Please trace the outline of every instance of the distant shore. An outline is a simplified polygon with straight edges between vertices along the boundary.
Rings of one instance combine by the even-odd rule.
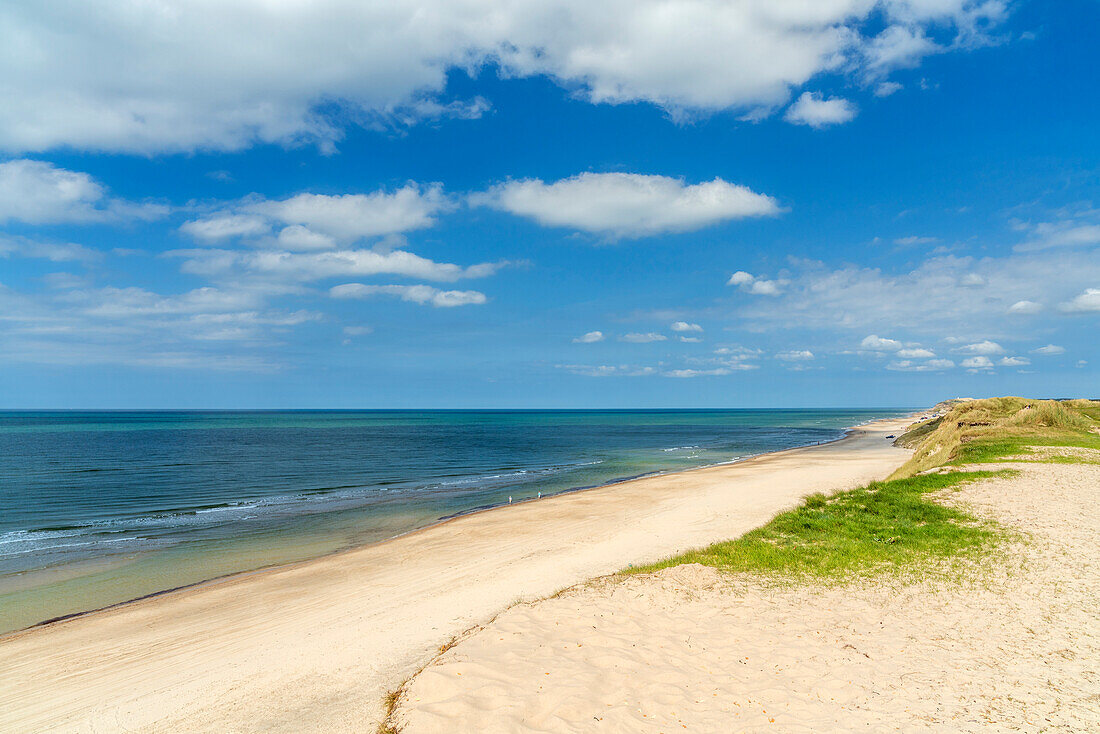
[[[844,489],[890,474],[909,454],[886,440],[909,420],[891,419],[857,427],[837,442],[767,454],[740,462],[643,478],[465,515],[387,541],[304,562],[224,578],[24,631],[0,640],[0,676],[15,683],[0,692],[0,728],[15,730],[109,731],[129,728],[200,731],[245,731],[269,721],[267,728],[310,732],[359,727],[381,718],[383,696],[456,634],[495,615],[517,599],[538,598],[580,581],[736,535],[758,525],[810,492]]]

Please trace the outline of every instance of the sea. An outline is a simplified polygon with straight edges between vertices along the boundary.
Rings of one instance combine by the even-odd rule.
[[[846,427],[908,413],[908,409],[864,410],[319,411],[20,412],[0,412],[0,633],[233,573],[320,556],[355,546],[385,540],[462,514],[649,475],[742,460],[753,455],[840,439]]]

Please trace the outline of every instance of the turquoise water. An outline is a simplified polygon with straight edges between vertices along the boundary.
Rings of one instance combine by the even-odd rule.
[[[191,412],[0,412],[0,632],[237,571],[307,558],[404,533],[454,515],[655,472],[672,471],[736,460],[750,455],[837,439],[846,427],[904,410],[718,410],[714,411],[391,411]]]

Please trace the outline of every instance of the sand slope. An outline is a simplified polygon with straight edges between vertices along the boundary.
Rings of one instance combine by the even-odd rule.
[[[960,585],[890,581],[843,588],[777,588],[696,565],[665,570],[657,574],[583,586],[552,599],[513,608],[449,650],[410,683],[397,713],[403,734],[490,732],[963,731],[1100,731],[1100,466],[1029,465],[1018,478],[992,480],[968,486],[950,498],[1029,533],[1029,542],[1010,547],[1005,563],[992,573]]]
[[[736,535],[760,524],[807,493],[848,488],[888,474],[909,456],[884,438],[904,426],[905,421],[884,421],[857,431],[850,439],[829,445],[774,454],[738,464],[645,479],[477,514],[388,542],[305,563],[227,579],[0,639],[0,732],[178,731],[251,732],[370,731],[381,715],[383,695],[432,658],[442,643],[522,598],[537,598],[591,577]]]

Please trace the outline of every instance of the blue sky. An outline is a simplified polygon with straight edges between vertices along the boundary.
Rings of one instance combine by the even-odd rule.
[[[1086,395],[1096,393],[1100,312],[1100,55],[1091,30],[1100,27],[1100,4],[937,0],[778,2],[552,2],[346,3],[168,2],[104,6],[53,2],[0,9],[0,74],[6,88],[0,119],[0,408],[268,407],[675,407],[920,405],[956,395]]]

